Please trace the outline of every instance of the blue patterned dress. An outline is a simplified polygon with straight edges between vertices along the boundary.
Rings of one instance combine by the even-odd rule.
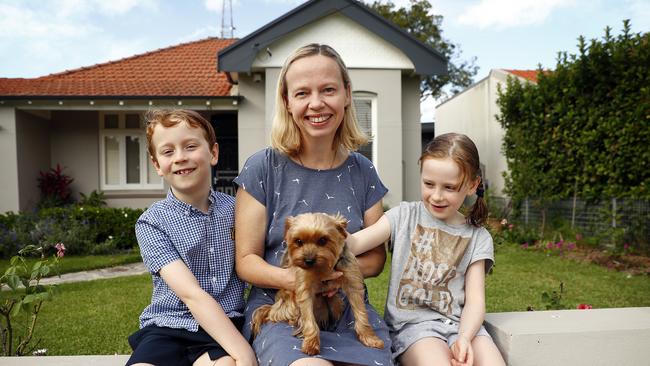
[[[388,192],[381,182],[373,165],[368,159],[355,152],[351,153],[343,164],[333,169],[317,170],[303,167],[277,151],[267,148],[256,153],[249,158],[235,182],[266,207],[267,213],[265,261],[278,267],[286,246],[283,236],[285,218],[307,212],[340,213],[348,218],[348,232],[355,232],[363,227],[363,214]],[[385,323],[366,299],[369,321],[377,334],[385,343],[385,348],[380,350],[364,346],[359,342],[353,329],[354,318],[347,300],[343,315],[339,322],[326,331],[321,331],[321,352],[317,357],[332,361],[345,362],[363,365],[392,365],[388,330]],[[301,352],[302,339],[292,336],[294,328],[286,323],[266,323],[252,344],[261,366],[276,365],[286,366],[299,359],[309,356]],[[250,339],[250,320],[255,309],[264,304],[273,304],[276,290],[252,287],[245,311],[244,337]]]

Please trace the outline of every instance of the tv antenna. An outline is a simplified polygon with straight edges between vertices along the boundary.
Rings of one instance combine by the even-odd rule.
[[[232,0],[222,0],[221,26],[221,38],[234,38],[234,32],[235,28],[233,23],[232,6]]]

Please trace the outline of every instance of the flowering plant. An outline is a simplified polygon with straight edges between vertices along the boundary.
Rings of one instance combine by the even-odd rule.
[[[51,299],[54,293],[55,285],[40,285],[41,279],[51,273],[58,273],[59,260],[65,255],[65,244],[58,243],[52,247],[57,251],[53,256],[47,256],[46,251],[51,247],[29,245],[20,250],[17,255],[11,258],[10,265],[0,279],[0,290],[4,290],[4,286],[8,286],[7,296],[3,294],[0,306],[0,325],[2,356],[19,356],[28,354],[36,348],[38,342],[33,346],[29,345],[33,338],[38,315],[44,302]],[[15,326],[15,320],[21,313],[25,313],[28,319],[23,325]],[[29,266],[26,257],[38,255],[39,259]]]

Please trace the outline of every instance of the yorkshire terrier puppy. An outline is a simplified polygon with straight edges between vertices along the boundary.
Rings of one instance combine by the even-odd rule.
[[[274,305],[262,305],[253,313],[252,326],[253,335],[258,335],[262,325],[268,321],[277,322],[284,321],[295,327],[294,336],[303,336],[302,352],[309,355],[320,354],[320,329],[335,323],[339,320],[344,309],[343,301],[338,294],[331,297],[323,296],[322,292],[332,288],[340,287],[348,298],[355,319],[354,328],[360,342],[368,347],[383,348],[385,344],[374,332],[369,323],[364,300],[363,278],[356,259],[345,244],[347,221],[342,215],[332,216],[322,213],[306,213],[293,217],[287,217],[285,225],[285,239],[288,247],[282,259],[282,268],[295,267],[296,278],[294,291],[284,289],[278,290]],[[335,280],[328,281],[327,287],[323,278],[333,271],[339,271],[344,274]]]

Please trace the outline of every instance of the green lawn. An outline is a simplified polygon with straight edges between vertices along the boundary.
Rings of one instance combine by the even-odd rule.
[[[545,308],[541,298],[541,292],[557,290],[560,282],[565,283],[565,295],[562,302],[570,308],[575,308],[578,303],[588,303],[597,308],[650,306],[650,278],[646,276],[629,277],[624,273],[615,272],[595,265],[569,261],[555,256],[547,257],[544,253],[525,250],[510,246],[497,247],[496,259],[497,267],[487,279],[487,307],[489,312],[522,311],[529,305],[540,310]],[[47,348],[50,355],[98,354],[130,353],[126,337],[138,327],[138,317],[141,311],[148,303],[151,291],[151,282],[148,275],[114,279],[62,285],[55,299],[44,306],[36,332],[37,336],[43,338],[38,348]],[[380,277],[367,281],[371,301],[378,311],[383,312],[389,272],[387,267]]]

